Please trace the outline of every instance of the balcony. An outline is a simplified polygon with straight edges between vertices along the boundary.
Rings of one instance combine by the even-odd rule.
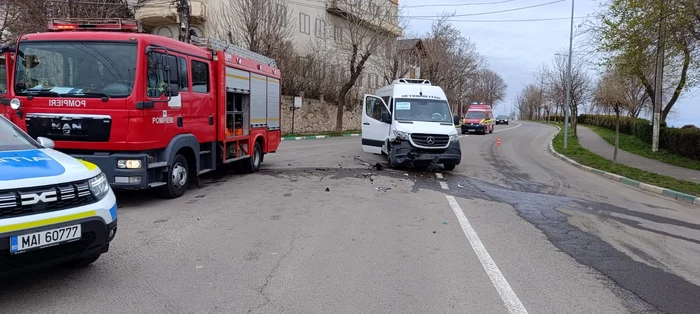
[[[135,8],[135,18],[140,20],[144,26],[149,28],[176,23],[179,21],[176,8],[167,1],[153,0],[148,0],[138,4]],[[203,0],[190,0],[191,22],[193,24],[202,24],[206,19],[206,5]]]
[[[328,0],[327,6],[327,13],[352,21],[350,22],[359,21],[367,27],[375,29],[378,31],[389,33],[396,36],[400,36],[403,32],[402,28],[398,25],[398,0]]]

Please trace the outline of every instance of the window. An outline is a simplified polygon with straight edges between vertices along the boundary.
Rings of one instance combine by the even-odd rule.
[[[7,76],[7,71],[5,61],[5,59],[0,59],[0,94],[5,94],[7,91],[7,80],[6,82]]]
[[[343,39],[343,30],[341,26],[336,26],[338,25],[334,26],[334,40],[337,42],[341,42]]]
[[[132,93],[136,70],[137,47],[135,43],[100,42],[80,41],[55,41],[51,42],[21,42],[16,55],[14,83],[16,94],[24,96],[39,96],[89,98],[99,98],[107,95],[112,98],[125,98]]]
[[[373,97],[368,97],[366,103],[366,112],[367,116],[379,121],[381,120],[381,114],[383,111],[386,112],[386,108],[381,102],[379,98]]]
[[[177,58],[171,55],[167,56],[162,53],[153,51],[148,53],[147,84],[147,95],[151,98],[159,98],[165,93],[165,89],[168,84],[175,84],[180,86],[180,74],[178,74],[178,65]],[[165,68],[166,64],[170,66],[170,74],[166,73]]]
[[[326,24],[324,20],[320,19],[317,18],[315,22],[315,33],[316,37],[320,38],[325,39],[326,29]]]
[[[207,63],[193,60],[191,64],[192,70],[192,88],[193,92],[200,93],[209,93],[209,68]]]
[[[18,127],[13,124],[8,120],[0,117],[0,151],[24,150],[33,149],[39,148],[35,141],[34,141],[25,133],[21,131]]]
[[[370,14],[375,15],[373,16],[377,16],[379,15],[380,7],[378,5],[374,4],[370,3],[372,4],[369,4],[369,8]]]
[[[181,91],[185,91],[185,92],[189,90],[188,81],[189,83],[188,74],[187,63],[185,59],[181,57],[178,57],[178,61],[179,83],[179,90]]]
[[[299,18],[300,26],[300,32],[306,34],[310,34],[310,16],[306,14],[302,13],[300,13],[300,20]]]
[[[287,25],[287,14],[288,16],[287,6],[277,3],[279,4],[275,4],[275,8],[271,16],[274,20],[274,21],[278,23],[279,26],[286,27]]]

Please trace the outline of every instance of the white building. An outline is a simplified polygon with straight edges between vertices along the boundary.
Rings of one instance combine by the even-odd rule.
[[[329,58],[335,56],[340,59],[339,54],[331,52],[349,41],[348,18],[366,22],[365,31],[380,33],[394,43],[403,30],[398,26],[398,0],[280,0],[276,8],[268,8],[287,13],[288,19],[285,23],[292,33],[292,40],[296,53],[303,55],[319,50],[322,45],[331,51]],[[151,33],[178,39],[178,16],[176,7],[168,0],[141,0],[135,8],[135,17],[141,20],[145,29]],[[214,36],[222,33],[220,30],[224,13],[231,12],[230,8],[244,0],[189,0],[191,13],[191,29],[199,36]],[[384,54],[380,52],[374,54],[368,62],[365,73],[356,87],[375,88],[384,84],[382,80],[382,70]],[[358,23],[353,23],[356,35]],[[369,33],[364,33],[364,38]]]

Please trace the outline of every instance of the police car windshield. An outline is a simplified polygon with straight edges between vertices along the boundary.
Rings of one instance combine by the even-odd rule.
[[[14,90],[19,95],[26,95],[56,97],[96,98],[106,97],[124,98],[131,94],[135,77],[136,61],[136,43],[73,41],[62,41],[60,42],[28,42],[20,43],[17,54],[15,69]]]
[[[395,103],[394,113],[395,120],[404,121],[446,122],[453,123],[453,118],[451,117],[449,105],[446,100],[429,99],[396,98]]]
[[[24,150],[40,148],[40,146],[27,135],[9,121],[3,117],[0,117],[0,151]]]

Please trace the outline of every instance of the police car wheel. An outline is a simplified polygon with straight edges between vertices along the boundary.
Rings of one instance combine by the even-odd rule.
[[[455,169],[456,167],[456,165],[454,164],[443,164],[444,169],[448,171],[451,171]]]
[[[182,196],[185,192],[189,183],[189,167],[186,159],[182,154],[177,154],[173,160],[173,164],[167,174],[166,180],[166,184],[161,190],[163,197],[173,199]]]
[[[101,253],[97,253],[99,254],[95,254],[88,256],[76,259],[66,263],[67,266],[74,268],[80,268],[88,266],[97,261],[101,255]]]

